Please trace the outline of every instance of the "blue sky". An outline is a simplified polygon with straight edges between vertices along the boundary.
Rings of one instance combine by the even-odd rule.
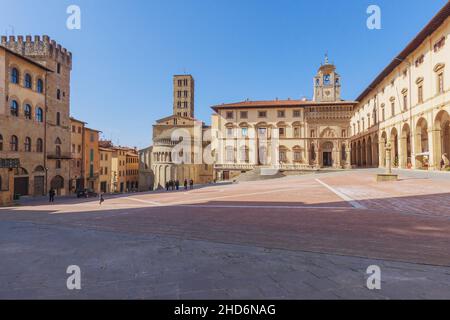
[[[46,34],[73,52],[71,112],[73,116],[88,122],[89,126],[104,131],[104,137],[122,145],[144,147],[151,144],[151,128],[155,120],[172,113],[172,74],[192,73],[196,81],[196,117],[210,124],[211,105],[250,99],[256,100],[312,97],[312,80],[327,51],[342,77],[344,99],[355,99],[384,67],[401,51],[447,1],[443,0],[324,0],[320,1],[304,0],[184,0],[136,0],[120,1],[98,0],[41,0],[38,6],[34,0],[0,0],[0,32],[11,34],[13,25],[15,35]],[[373,3],[380,6],[382,14],[382,30],[368,30],[366,8]],[[66,25],[66,9],[71,3],[81,7],[81,30],[67,30]]]

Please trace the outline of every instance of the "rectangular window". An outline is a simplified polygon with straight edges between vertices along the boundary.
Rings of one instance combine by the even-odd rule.
[[[382,108],[382,121],[385,121],[385,108]]]
[[[229,137],[233,137],[233,128],[227,128],[227,136]]]
[[[311,130],[310,134],[311,138],[315,138],[315,130]]]
[[[285,111],[283,110],[278,110],[278,113],[277,111],[278,118],[284,118],[285,116]]]
[[[300,127],[294,127],[294,136],[295,138],[299,138],[300,136]]]
[[[346,136],[346,130],[344,130],[346,129],[342,130],[341,135],[344,139]]]
[[[91,162],[94,161],[94,150],[92,149],[90,149],[90,160]]]
[[[240,114],[240,118],[243,119],[247,119],[248,117],[248,112],[246,111],[241,111]]]
[[[444,76],[443,72],[442,72],[438,74],[438,93],[440,94],[444,93]]]
[[[444,47],[445,43],[445,37],[444,35],[441,39],[434,44],[434,52],[436,52],[440,50],[440,49]]]
[[[391,105],[391,116],[394,117],[395,115],[395,102],[392,102]]]
[[[423,86],[421,85],[419,86],[418,87],[418,103],[423,103]]]
[[[242,137],[247,137],[248,135],[248,128],[241,128]]]
[[[406,93],[403,97],[403,101],[404,111],[408,110],[408,97]]]
[[[266,118],[267,114],[267,112],[265,111],[258,111],[258,117],[261,118]]]
[[[279,153],[279,161],[282,162],[286,162],[287,160],[286,151],[282,150],[280,150]]]
[[[301,117],[301,113],[300,110],[294,110],[293,113],[293,117],[297,118]]]
[[[228,111],[227,113],[226,111],[226,119],[233,119],[233,112],[232,111]]]
[[[294,151],[294,161],[297,162],[301,162],[302,160],[301,152],[299,151]]]
[[[278,129],[279,131],[279,137],[285,137],[285,128],[280,128]]]

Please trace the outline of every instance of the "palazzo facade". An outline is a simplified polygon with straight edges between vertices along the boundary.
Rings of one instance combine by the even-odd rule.
[[[447,169],[441,165],[443,157],[450,157],[450,50],[449,46],[450,20],[450,2],[444,7],[398,56],[387,66],[358,98],[358,102],[351,120],[352,136],[351,141],[351,154],[352,164],[357,167],[384,167],[386,163],[386,145],[391,144],[391,157],[394,167],[434,170]]]
[[[336,67],[328,62],[328,57],[325,62],[319,69],[317,74],[314,78],[314,100],[305,100],[246,101],[235,103],[218,105],[211,108],[216,112],[212,115],[213,140],[212,148],[215,154],[215,169],[217,180],[228,180],[244,172],[258,168],[270,168],[285,171],[302,171],[306,169],[313,170],[326,167],[333,168],[348,168],[350,164],[350,120],[357,102],[341,100],[341,77],[336,71]]]

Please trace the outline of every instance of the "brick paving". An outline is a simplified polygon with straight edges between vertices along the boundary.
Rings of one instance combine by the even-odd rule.
[[[232,185],[217,185],[189,191],[136,194],[107,197],[103,207],[93,200],[57,199],[56,205],[49,205],[44,201],[32,201],[17,207],[0,209],[0,268],[7,271],[0,276],[0,298],[216,298],[450,298],[450,179],[435,178],[424,173],[402,172],[400,182],[376,184],[373,170],[286,177],[271,181],[249,182]],[[62,266],[79,263],[86,275],[86,287],[79,293],[68,292],[62,279],[66,276]],[[371,292],[365,288],[365,270],[371,263],[382,266],[384,289]]]

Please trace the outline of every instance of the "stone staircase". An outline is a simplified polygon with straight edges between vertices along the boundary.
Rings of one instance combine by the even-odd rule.
[[[235,181],[238,182],[259,181],[275,179],[285,177],[285,175],[278,170],[267,167],[259,167],[252,170],[242,174],[237,177]]]

